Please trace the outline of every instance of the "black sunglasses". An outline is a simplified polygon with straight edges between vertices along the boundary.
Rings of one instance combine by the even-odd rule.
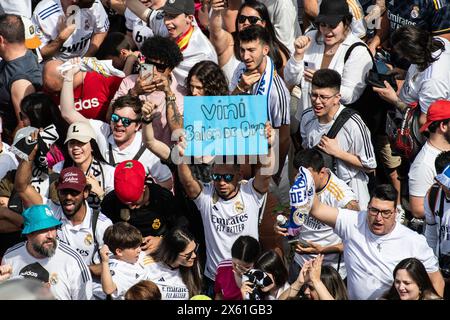
[[[216,182],[220,182],[223,177],[224,181],[228,183],[232,181],[233,180],[235,175],[233,174],[219,174],[213,173],[211,176],[212,180]]]
[[[115,123],[117,123],[120,121],[121,121],[123,126],[126,127],[130,126],[132,122],[138,123],[139,121],[139,120],[127,118],[128,117],[122,117],[114,113],[111,116],[111,121]]]
[[[245,23],[246,20],[248,20],[251,25],[254,25],[259,22],[257,21],[262,21],[264,20],[259,17],[255,16],[246,16],[241,14],[241,15],[238,16],[238,23]]]
[[[178,254],[183,257],[187,260],[190,260],[193,254],[198,252],[199,245],[197,242],[196,245],[193,251],[191,251],[186,254]]]
[[[157,70],[157,71],[162,73],[165,72],[168,67],[168,65],[167,64],[154,62],[155,61],[146,60],[147,63],[154,65]]]

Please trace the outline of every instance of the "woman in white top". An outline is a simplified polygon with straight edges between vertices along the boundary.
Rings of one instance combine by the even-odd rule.
[[[201,293],[202,286],[200,268],[197,257],[198,244],[194,240],[193,236],[185,229],[175,227],[162,237],[160,244],[154,252],[143,261],[146,269],[146,274],[145,278],[154,282],[160,289],[162,296],[162,300],[187,300],[196,295]]]
[[[322,0],[319,13],[315,21],[319,29],[311,31],[295,40],[295,52],[287,62],[284,72],[284,78],[289,89],[298,84],[302,92],[295,118],[300,120],[302,112],[311,106],[309,95],[311,88],[311,80],[316,70],[327,68],[337,71],[342,77],[341,93],[341,104],[352,104],[360,98],[366,86],[365,79],[366,75],[372,67],[372,58],[367,48],[362,45],[353,48],[347,60],[344,61],[347,52],[352,45],[362,41],[352,34],[350,26],[352,19],[347,2],[343,0]]]

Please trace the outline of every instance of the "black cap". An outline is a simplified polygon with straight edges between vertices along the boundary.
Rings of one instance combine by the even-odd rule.
[[[35,263],[27,265],[20,270],[19,275],[25,278],[29,278],[39,280],[45,283],[49,282],[49,273],[40,263],[36,262]]]
[[[194,15],[195,11],[194,0],[167,0],[165,5],[162,8],[163,11],[168,14],[173,15],[178,15],[184,13],[188,15]]]
[[[323,0],[321,4],[319,9],[319,13],[315,20],[316,23],[324,23],[333,26],[337,25],[339,22],[343,21],[343,17],[350,15],[350,10],[346,0]]]

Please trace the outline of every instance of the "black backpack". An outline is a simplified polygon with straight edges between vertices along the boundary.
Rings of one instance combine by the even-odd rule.
[[[338,116],[332,126],[329,130],[326,135],[328,138],[333,139],[337,136],[338,133],[344,125],[351,117],[353,115],[358,113],[357,111],[351,108],[344,108]],[[328,168],[335,172],[336,172],[336,167],[335,158],[327,153],[321,150],[316,146],[314,148],[321,153],[324,160],[324,165]]]

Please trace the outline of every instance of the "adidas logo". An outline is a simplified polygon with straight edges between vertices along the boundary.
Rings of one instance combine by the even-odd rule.
[[[157,281],[161,282],[165,282],[165,281],[164,277],[162,277]]]

